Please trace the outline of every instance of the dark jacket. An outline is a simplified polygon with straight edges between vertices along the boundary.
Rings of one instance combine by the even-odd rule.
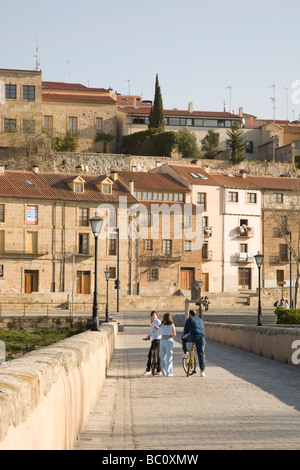
[[[190,316],[186,321],[184,329],[184,334],[189,334],[194,337],[196,338],[200,336],[204,336],[205,337],[204,323],[203,322],[199,317],[195,316]]]

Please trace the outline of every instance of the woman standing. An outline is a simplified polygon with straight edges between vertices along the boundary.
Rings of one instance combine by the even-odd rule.
[[[165,313],[161,324],[159,327],[159,334],[162,334],[161,339],[160,350],[162,371],[164,376],[173,376],[173,339],[176,335],[175,325],[174,325],[171,314]]]

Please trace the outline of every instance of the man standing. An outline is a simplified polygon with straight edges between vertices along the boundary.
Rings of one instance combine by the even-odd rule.
[[[182,338],[182,345],[184,354],[183,357],[187,357],[188,354],[187,349],[187,342],[195,342],[198,356],[200,371],[200,376],[203,377],[205,376],[205,343],[206,345],[205,336],[205,332],[203,320],[196,316],[196,310],[190,310],[189,314],[189,318],[185,322],[184,330]]]
[[[162,322],[158,319],[157,312],[153,311],[152,311],[150,315],[151,321],[151,325],[150,334],[143,340],[151,340],[151,344],[148,355],[148,359],[146,369],[144,375],[148,375],[152,372],[150,372],[151,360],[151,356],[153,347],[157,348],[157,374],[161,375],[161,369],[160,348],[160,344],[161,334],[158,334],[158,328],[161,323]]]

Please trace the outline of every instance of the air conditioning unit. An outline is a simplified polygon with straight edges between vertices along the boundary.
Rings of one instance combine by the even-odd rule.
[[[205,227],[204,229],[204,233],[207,235],[211,236],[212,232],[212,228],[210,227]]]

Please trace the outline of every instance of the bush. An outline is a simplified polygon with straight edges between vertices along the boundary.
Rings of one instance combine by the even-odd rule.
[[[172,131],[166,132],[161,132],[157,130],[151,129],[139,132],[129,135],[123,137],[122,142],[122,151],[123,153],[135,155],[162,156],[170,157],[172,152],[178,141],[178,137],[177,133]]]
[[[300,324],[300,309],[287,309],[282,307],[278,307],[274,312],[277,318],[276,324]]]

